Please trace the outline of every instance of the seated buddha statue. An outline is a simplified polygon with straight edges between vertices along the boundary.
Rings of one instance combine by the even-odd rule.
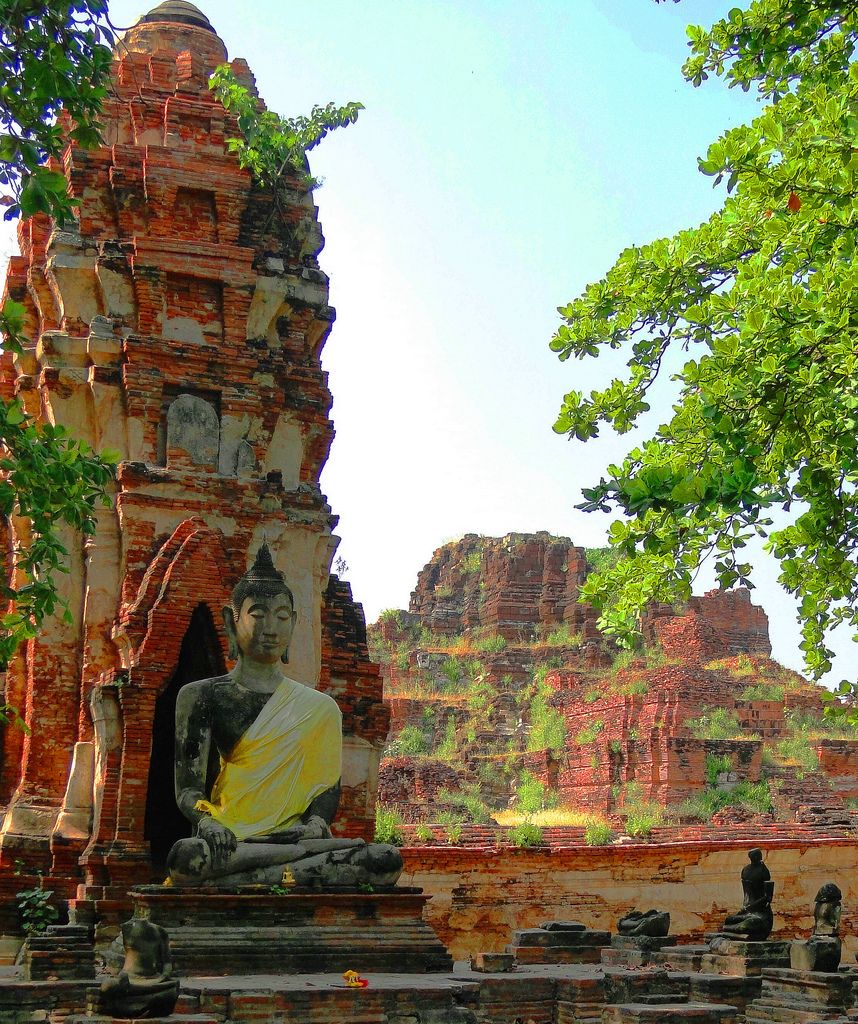
[[[773,927],[772,901],[774,890],[774,883],[764,862],[762,850],[755,848],[748,852],[749,862],[741,871],[741,880],[743,891],[743,904],[740,910],[726,917],[723,925],[719,930],[718,935],[736,939],[744,939],[750,941],[765,941],[769,936]]]
[[[342,754],[341,712],[333,698],[286,676],[283,670],[297,617],[293,596],[263,543],[252,566],[239,580],[223,613],[234,668],[224,675],[188,683],[179,692],[176,707],[175,783],[177,806],[194,827],[194,838],[176,842],[167,859],[172,884],[240,885],[288,875],[298,883],[328,886],[359,884],[393,885],[402,868],[401,856],[396,848],[331,837],[330,827],[339,803]],[[221,766],[210,792],[205,787],[211,749],[218,753]]]

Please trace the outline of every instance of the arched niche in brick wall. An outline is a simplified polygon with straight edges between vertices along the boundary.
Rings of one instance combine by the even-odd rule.
[[[232,585],[240,573],[227,551],[221,532],[197,518],[182,521],[146,570],[134,603],[123,611],[113,635],[129,677],[119,691],[124,723],[123,744],[115,836],[120,849],[148,861],[150,838],[160,854],[170,831],[154,836],[152,816],[169,805],[166,784],[173,728],[169,721],[178,688],[185,682],[225,671],[227,648],[219,612],[228,602]],[[159,791],[149,796],[149,784],[154,779]],[[150,825],[147,836],[147,808]]]
[[[153,866],[159,873],[165,869],[167,855],[174,842],[191,834],[190,824],[179,811],[175,798],[174,775],[175,751],[175,708],[179,691],[188,682],[223,674],[226,669],[212,612],[204,602],[195,607],[181,645],[178,662],[174,673],[155,701],[144,824],[144,840],[148,842]],[[218,766],[210,763],[211,785]],[[209,762],[217,760],[217,753],[213,748]]]

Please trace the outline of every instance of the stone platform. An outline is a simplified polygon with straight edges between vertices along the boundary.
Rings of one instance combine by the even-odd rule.
[[[741,999],[761,980],[706,976],[644,968],[630,971],[587,964],[517,966],[511,973],[492,975],[477,973],[461,962],[452,971],[424,974],[364,972],[367,988],[347,988],[340,974],[264,974],[182,977],[178,1004],[172,1016],[156,1020],[158,1024],[325,1024],[511,1024],[517,1020],[539,1024],[728,1024],[741,1019]],[[70,987],[70,983],[23,982],[9,974],[0,974],[0,1024],[32,1024],[36,1021],[72,1024],[113,1024],[110,1018],[87,1011],[86,987],[90,996],[102,978]],[[827,1012],[815,1017],[805,1014],[802,1023],[831,1020]],[[759,1020],[798,1022],[799,1018],[772,1015]],[[703,990],[694,982],[705,979]]]
[[[538,928],[515,930],[506,951],[514,955],[517,964],[555,964],[600,963],[602,949],[610,944],[611,932],[589,929],[577,922],[549,922]]]
[[[421,890],[404,888],[374,893],[301,893],[273,894],[267,887],[246,887],[230,891],[218,889],[188,891],[164,886],[146,886],[131,890],[135,916],[148,919],[168,929],[173,967],[177,975],[245,975],[318,972],[340,974],[345,970],[414,973],[452,970],[452,959],[430,925],[423,920],[423,909],[429,898]]]
[[[750,941],[715,934],[709,942],[709,952],[702,956],[699,969],[705,973],[746,977],[760,976],[765,968],[789,968],[790,958],[790,942],[773,940],[761,941]]]
[[[762,977],[762,990],[760,996],[747,1006],[746,1017],[748,1024],[804,1024],[808,1021],[836,1020],[846,1016],[853,1004],[854,992],[853,987],[855,975],[851,972],[834,973],[803,971],[788,969],[763,970]]]
[[[652,962],[653,954],[665,951],[669,953],[671,949],[677,945],[677,937],[673,936],[654,937],[645,936],[612,935],[610,941],[610,947],[601,950],[601,961],[607,965],[627,967],[638,967],[646,965]]]

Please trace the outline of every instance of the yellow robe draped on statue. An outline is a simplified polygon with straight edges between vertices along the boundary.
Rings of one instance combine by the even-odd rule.
[[[196,809],[206,812],[233,832],[239,840],[270,835],[295,823],[315,798],[339,781],[342,762],[342,730],[340,709],[331,697],[287,678],[277,688],[256,719],[226,758],[221,758],[221,767],[209,800],[198,800]]]

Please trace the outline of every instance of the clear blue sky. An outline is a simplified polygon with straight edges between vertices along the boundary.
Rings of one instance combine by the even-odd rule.
[[[316,0],[312,3],[197,0],[234,56],[246,57],[268,106],[286,115],[307,111],[314,102],[361,100],[366,107],[357,124],[330,136],[313,155],[312,169],[326,181],[316,195],[327,244],[320,257],[339,316],[323,357],[333,391],[336,438],[322,484],[336,513],[350,582],[370,621],[386,606],[405,607],[418,572],[440,544],[470,531],[490,535],[546,529],[588,546],[603,543],[606,518],[574,512],[580,491],[633,442],[634,435],[582,445],[555,436],[550,428],[565,390],[597,386],[617,365],[604,360],[560,364],[547,348],[561,306],[607,270],[621,249],[699,223],[720,205],[721,195],[696,169],[696,158],[721,131],[752,116],[755,100],[713,81],[696,90],[681,78],[688,22],[709,24],[732,6],[727,0],[687,0],[657,4],[649,0],[362,0]],[[776,657],[798,668],[798,629],[771,570],[760,575],[758,596],[770,615]],[[146,9],[136,0],[112,0],[114,23],[127,25]]]

